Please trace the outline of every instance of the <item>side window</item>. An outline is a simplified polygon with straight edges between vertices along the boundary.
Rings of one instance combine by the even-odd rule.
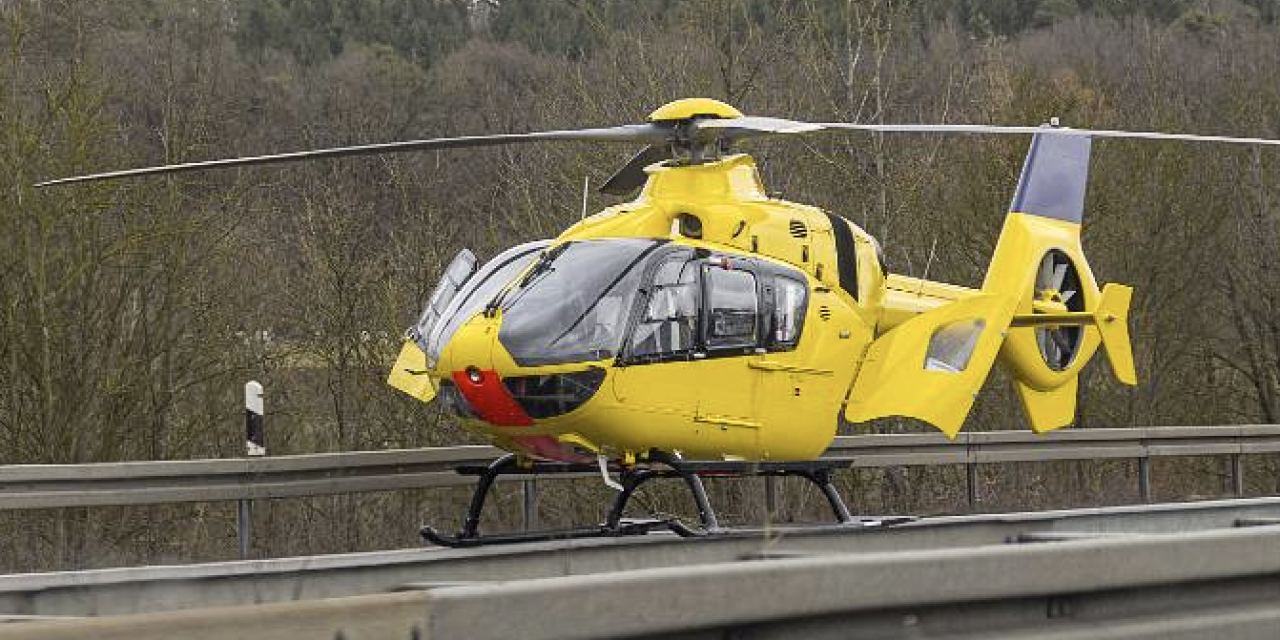
[[[709,349],[739,348],[752,347],[757,344],[757,327],[759,303],[755,276],[750,271],[728,269],[714,265],[708,265],[705,270],[707,298],[706,309],[707,314],[706,343]]]
[[[775,279],[771,346],[782,347],[795,347],[801,332],[807,305],[807,285],[790,277],[780,276]]]
[[[633,357],[650,357],[691,352],[695,349],[698,332],[699,287],[697,265],[685,256],[663,262],[656,270],[642,317],[632,336],[629,352]]]

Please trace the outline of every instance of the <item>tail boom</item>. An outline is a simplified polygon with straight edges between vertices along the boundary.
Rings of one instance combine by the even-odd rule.
[[[996,362],[1007,372],[1022,403],[1026,420],[1037,433],[1068,426],[1075,420],[1080,371],[1101,346],[1118,381],[1132,386],[1137,380],[1127,324],[1132,288],[1112,283],[1100,288],[1086,261],[1080,240],[1091,144],[1088,137],[1061,135],[1047,128],[1034,136],[1019,183],[982,287],[976,290],[896,276],[890,277],[879,337],[871,344],[856,377],[845,410],[845,418],[854,422],[889,416],[907,416],[927,421],[953,438],[960,429],[981,386]],[[958,343],[969,349],[961,367],[931,358],[935,346],[954,350]]]

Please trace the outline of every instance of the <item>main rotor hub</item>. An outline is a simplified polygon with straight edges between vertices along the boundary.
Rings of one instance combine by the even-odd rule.
[[[653,111],[648,117],[649,122],[661,122],[690,120],[696,117],[735,118],[743,117],[742,112],[728,104],[717,100],[706,98],[686,98],[670,102]]]
[[[718,136],[698,136],[697,122],[706,120],[739,118],[744,116],[738,109],[724,102],[707,98],[684,98],[666,104],[649,114],[649,122],[671,126],[671,136],[669,143],[672,156],[679,162],[690,165],[697,165],[718,160],[729,151],[728,141]]]

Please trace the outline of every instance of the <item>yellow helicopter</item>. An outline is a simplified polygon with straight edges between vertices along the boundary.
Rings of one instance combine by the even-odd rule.
[[[649,478],[679,476],[695,494],[704,532],[719,530],[699,478],[708,474],[799,475],[820,486],[841,523],[852,522],[828,475],[843,462],[818,459],[835,435],[841,417],[852,424],[895,415],[920,419],[954,438],[993,366],[1000,363],[1014,383],[1030,428],[1039,433],[1067,426],[1074,421],[1079,372],[1101,346],[1118,381],[1137,384],[1126,316],[1133,290],[1120,284],[1099,285],[1082,252],[1080,235],[1092,139],[1117,137],[1279,145],[1276,140],[1065,128],[1052,124],[1034,127],[820,123],[747,116],[721,101],[694,97],[670,102],[652,113],[645,124],[589,129],[431,139],[152,167],[53,180],[39,186],[87,180],[356,155],[547,141],[596,141],[647,145],[601,189],[621,196],[641,188],[638,197],[585,218],[554,239],[517,245],[483,264],[467,249],[452,261],[408,335],[387,381],[420,402],[438,401],[464,425],[512,454],[487,467],[462,471],[482,476],[461,534],[449,537],[424,527],[424,536],[443,544],[481,544],[477,525],[486,494],[498,474],[599,470],[620,492],[605,526],[565,535],[642,533],[653,527],[620,520],[627,498]],[[1030,150],[985,279],[977,289],[886,273],[877,240],[858,226],[823,209],[768,197],[752,157],[731,152],[732,142],[754,137],[843,131],[1031,135]],[[670,522],[660,522],[684,534],[700,533]]]

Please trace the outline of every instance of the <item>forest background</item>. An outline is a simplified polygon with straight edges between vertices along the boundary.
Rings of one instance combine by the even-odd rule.
[[[552,236],[579,217],[584,176],[598,184],[634,150],[583,145],[547,145],[388,156],[34,190],[39,179],[136,166],[399,139],[639,122],[656,106],[686,95],[720,98],[749,113],[826,121],[1036,124],[1055,116],[1068,125],[1280,138],[1280,0],[146,0],[1,0],[0,31],[0,464],[232,457],[243,454],[241,387],[255,378],[267,387],[268,447],[273,454],[445,445],[471,441],[456,425],[383,384],[401,335],[449,258],[463,246],[487,257],[512,244]],[[1084,242],[1099,279],[1135,285],[1133,327],[1141,384],[1132,390],[1115,385],[1105,367],[1090,367],[1083,378],[1079,427],[1277,422],[1280,412],[1280,280],[1273,274],[1280,244],[1280,158],[1272,150],[1104,140],[1095,145]],[[752,144],[771,192],[843,215],[878,236],[895,271],[976,285],[986,265],[1027,144],[1021,139],[859,135]],[[235,550],[234,504],[0,513],[0,569],[9,571],[227,557]],[[256,553],[271,555],[412,545],[420,518],[457,519],[459,495],[404,492],[260,504]],[[1125,499],[1124,463],[1066,463],[984,472],[984,488],[995,502],[1033,506]],[[962,473],[944,469],[890,470],[845,477],[858,508],[876,511],[953,511]],[[996,373],[968,423],[970,429],[1021,429],[1015,397]],[[1168,496],[1214,493],[1222,477],[1215,461],[1191,461],[1167,470]],[[600,488],[569,484],[542,505],[546,521],[588,519]],[[1252,491],[1276,492],[1276,468],[1268,461]],[[915,425],[887,421],[875,430],[913,430]],[[618,201],[592,193],[593,210]]]

